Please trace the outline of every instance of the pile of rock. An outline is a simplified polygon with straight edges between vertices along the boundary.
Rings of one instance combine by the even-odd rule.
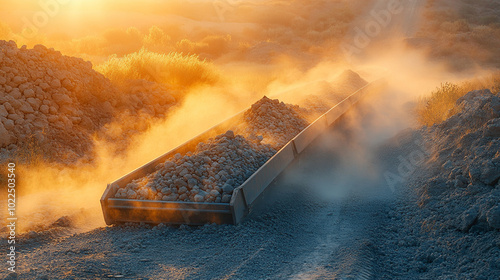
[[[60,52],[49,49],[41,45],[37,45],[32,49],[18,48],[14,42],[0,41],[0,147],[3,153],[10,151],[17,151],[35,143],[40,150],[53,156],[64,159],[75,159],[81,157],[87,153],[91,147],[91,133],[111,119],[114,103],[108,99],[116,94],[112,85],[104,76],[94,71],[90,62],[86,62],[79,58],[63,56]]]
[[[408,188],[397,189],[401,199],[394,204],[388,212],[390,219],[383,227],[382,236],[376,238],[384,245],[380,251],[388,261],[385,265],[391,268],[391,273],[382,278],[389,278],[395,275],[405,275],[409,279],[434,279],[445,278],[468,279],[498,279],[500,268],[498,261],[500,254],[500,111],[500,93],[493,94],[488,90],[471,91],[457,101],[448,119],[438,124],[413,131],[407,142],[409,147],[422,137],[425,142],[431,157],[422,168],[414,166],[415,170],[409,178]],[[416,150],[410,149],[409,160]],[[411,167],[409,161],[406,170]]]
[[[447,223],[461,231],[482,231],[491,228],[500,229],[500,103],[500,96],[492,94],[489,90],[479,90],[470,92],[458,100],[451,112],[458,112],[443,122],[425,130],[425,134],[434,142],[435,151],[432,172],[433,178],[422,187],[422,203],[429,204],[433,207],[442,207],[447,210],[431,218],[436,219],[444,215]]]
[[[99,136],[116,142],[119,137],[124,138],[128,135],[113,136],[109,134],[104,126],[114,120],[119,120],[123,114],[133,114],[136,121],[121,122],[122,130],[128,133],[138,132],[134,125],[139,122],[144,123],[144,119],[155,116],[161,118],[165,117],[165,112],[175,103],[175,99],[169,94],[169,90],[153,83],[140,80],[128,82],[126,91],[117,87],[101,74],[92,69],[92,64],[79,58],[64,56],[59,52],[39,44],[28,50],[25,46],[20,48],[12,41],[8,42],[0,40],[0,156],[22,159],[26,155],[41,154],[48,160],[66,163],[70,163],[85,157],[92,159],[93,136],[97,131]]]
[[[332,81],[326,81],[326,80],[309,83],[308,84],[291,90],[279,96],[280,100],[289,103],[299,105],[301,109],[299,113],[310,122],[315,120],[334,106],[369,83],[358,74],[350,70],[345,70]]]
[[[250,141],[239,135],[235,135],[231,130],[205,142],[200,142],[193,153],[189,152],[185,155],[177,154],[172,158],[157,166],[157,171],[139,179],[135,180],[117,191],[115,198],[122,198],[148,200],[179,201],[229,203],[234,189],[240,185],[271,157],[277,152],[272,147],[255,141]]]
[[[119,198],[146,200],[229,203],[234,188],[239,186],[280,149],[285,144],[307,127],[308,122],[297,113],[301,110],[298,106],[285,104],[276,99],[274,100],[264,97],[244,113],[242,122],[235,129],[239,135],[235,135],[233,131],[229,131],[205,142],[200,142],[193,153],[189,152],[185,155],[178,154],[171,159],[157,166],[157,171],[139,179],[135,180],[117,191],[114,197]]]
[[[250,109],[245,112],[243,118],[243,123],[238,127],[237,131],[251,139],[256,139],[260,136],[264,144],[269,144],[278,151],[282,147],[305,128],[310,124],[299,114],[300,108],[295,105],[286,104],[276,99],[271,99],[264,97],[252,105]]]

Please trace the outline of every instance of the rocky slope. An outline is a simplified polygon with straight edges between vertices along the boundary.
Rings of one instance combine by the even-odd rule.
[[[427,170],[432,177],[422,188],[420,194],[420,204],[426,208],[445,207],[450,210],[439,215],[446,215],[442,221],[445,227],[453,227],[460,231],[467,232],[471,230],[481,232],[500,228],[500,187],[499,183],[500,173],[500,96],[493,94],[488,90],[470,92],[458,100],[453,111],[458,112],[442,123],[422,131],[428,135],[428,141],[433,141],[434,154],[431,160],[430,166]]]
[[[74,160],[84,156],[91,148],[91,132],[96,130],[112,118],[113,102],[107,101],[112,96],[116,94],[112,85],[105,77],[93,70],[91,64],[78,58],[67,57],[52,49],[48,49],[41,45],[37,45],[32,49],[18,48],[14,42],[0,41],[0,145],[3,154],[10,152],[22,155],[33,152],[25,149],[36,149],[38,153],[43,151],[45,156],[66,160]]]
[[[167,89],[143,80],[131,81],[127,92],[117,89],[107,78],[92,69],[92,64],[79,58],[64,56],[59,52],[37,44],[32,50],[25,47],[18,48],[14,42],[0,41],[0,154],[4,157],[14,158],[30,162],[32,157],[41,155],[47,160],[65,163],[70,163],[86,157],[92,159],[92,136],[105,125],[131,112],[136,115],[144,117],[164,117],[165,112],[175,103],[175,99],[168,93]],[[129,133],[140,130],[133,122],[124,122],[125,131]],[[101,131],[101,137],[116,140],[114,135]]]
[[[380,240],[387,241],[380,246],[386,262],[380,265],[392,268],[386,271],[386,277],[406,276],[415,279],[498,279],[500,273],[500,196],[500,93],[492,94],[488,89],[470,92],[457,101],[447,120],[439,124],[408,133],[406,139],[398,144],[406,147],[407,157],[418,149],[413,147],[415,140],[423,139],[429,156],[425,164],[413,166],[414,171],[406,185],[395,188],[400,199],[387,214],[392,222],[385,225]]]

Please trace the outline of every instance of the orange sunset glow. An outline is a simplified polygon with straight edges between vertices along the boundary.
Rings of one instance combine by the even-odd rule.
[[[497,279],[500,273],[497,262],[500,224],[499,183],[500,49],[500,1],[432,0],[167,0],[0,0],[0,181],[1,211],[0,238],[6,239],[0,276],[6,279],[445,279]],[[469,247],[466,257],[461,250]]]

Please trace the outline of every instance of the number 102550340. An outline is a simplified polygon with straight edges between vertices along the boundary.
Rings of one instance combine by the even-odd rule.
[[[14,215],[13,211],[15,211],[15,202],[16,195],[15,197],[16,187],[16,177],[15,170],[16,166],[15,163],[9,163],[8,166],[7,182],[8,184],[8,210],[11,216],[12,216]]]

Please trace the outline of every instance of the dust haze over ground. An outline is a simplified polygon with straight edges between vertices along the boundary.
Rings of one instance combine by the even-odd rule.
[[[205,2],[190,3],[185,7],[172,2],[167,10],[153,12],[168,15],[162,19],[155,17],[146,19],[133,4],[123,6],[122,10],[113,12],[118,21],[110,21],[106,13],[115,6],[104,4],[94,11],[88,4],[80,3],[57,4],[53,1],[42,7],[25,3],[11,3],[13,12],[5,15],[2,35],[7,39],[14,39],[18,45],[27,44],[29,48],[38,42],[57,49],[63,54],[76,55],[92,60],[94,69],[101,71],[115,86],[103,101],[112,96],[111,104],[101,103],[106,109],[108,120],[89,131],[83,143],[91,149],[71,157],[72,162],[61,162],[61,157],[48,155],[45,143],[26,139],[26,145],[6,148],[12,156],[26,148],[30,155],[26,166],[20,165],[19,193],[26,195],[18,210],[20,215],[26,217],[21,231],[40,230],[63,216],[84,213],[92,216],[87,223],[96,226],[103,226],[98,200],[106,184],[157,157],[160,151],[167,151],[242,110],[265,95],[275,95],[312,82],[323,81],[332,82],[345,69],[340,62],[321,58],[326,55],[336,56],[330,46],[337,46],[361,4],[349,1],[327,2],[296,2],[292,5],[279,2],[254,5],[237,5],[221,20],[216,8]],[[31,36],[29,25],[21,25],[19,19],[36,24],[38,20],[45,24],[35,27],[40,30]],[[127,15],[134,18],[141,26],[125,26],[123,18]],[[207,5],[213,13],[204,14],[194,13],[201,7],[197,5]],[[58,28],[70,16],[78,17],[65,29]],[[357,89],[348,85],[338,92],[339,96]],[[70,143],[83,140],[69,136],[60,140]],[[311,28],[296,29],[292,21],[298,21],[297,25],[308,24]],[[74,149],[61,150],[61,154],[72,154]],[[152,13],[157,4],[153,4],[145,12]],[[99,97],[99,88],[94,88],[92,93]],[[317,5],[326,9],[328,14],[317,9]],[[77,98],[73,103],[86,101]],[[336,83],[345,86],[348,81]]]
[[[392,264],[390,258],[412,258],[411,254],[390,255],[391,245],[376,241],[380,237],[398,239],[399,235],[383,234],[383,225],[397,226],[400,213],[392,203],[399,198],[384,176],[389,171],[397,172],[399,155],[416,150],[411,146],[399,154],[383,150],[384,145],[401,130],[419,127],[413,112],[418,98],[430,92],[443,82],[458,82],[490,75],[496,36],[484,44],[493,47],[469,49],[468,60],[458,63],[454,60],[461,49],[447,54],[445,43],[431,29],[444,25],[449,40],[459,40],[464,49],[476,42],[460,39],[464,32],[489,32],[482,29],[498,30],[493,20],[482,28],[475,18],[464,17],[464,9],[487,9],[464,4],[440,22],[433,14],[450,1],[360,1],[269,1],[265,3],[246,1],[229,2],[193,1],[171,1],[168,5],[153,1],[137,4],[132,1],[117,6],[117,2],[79,1],[51,6],[46,24],[36,24],[32,19],[45,8],[23,2],[8,2],[0,23],[0,39],[15,40],[18,47],[42,44],[60,51],[65,55],[81,57],[92,62],[94,68],[112,83],[114,103],[91,105],[96,107],[110,109],[103,124],[91,126],[87,143],[91,152],[68,161],[46,155],[36,148],[29,148],[36,156],[19,162],[19,197],[18,214],[23,222],[18,229],[26,245],[21,247],[19,272],[29,279],[76,276],[81,277],[171,278],[278,279],[345,278],[376,279],[378,275],[396,279],[404,274],[404,265],[398,264],[394,273],[383,266]],[[266,193],[268,200],[255,210],[244,224],[237,226],[171,227],[104,227],[99,199],[107,184],[248,107],[265,95],[276,98],[327,91],[341,95],[357,89],[337,80],[349,68],[369,82],[384,77],[388,80],[388,88],[378,95],[368,97],[327,134],[318,139],[305,155]],[[4,163],[30,144],[12,143],[2,149]],[[427,271],[417,262],[410,270],[416,278]],[[426,264],[432,252],[424,246],[421,263]],[[481,276],[494,276],[497,271],[492,264]],[[60,272],[49,267],[46,255],[54,261]],[[428,48],[429,40],[441,41],[438,48]],[[439,270],[428,264],[430,275],[439,276]],[[243,249],[237,252],[222,243]],[[76,140],[67,135],[68,143]]]

